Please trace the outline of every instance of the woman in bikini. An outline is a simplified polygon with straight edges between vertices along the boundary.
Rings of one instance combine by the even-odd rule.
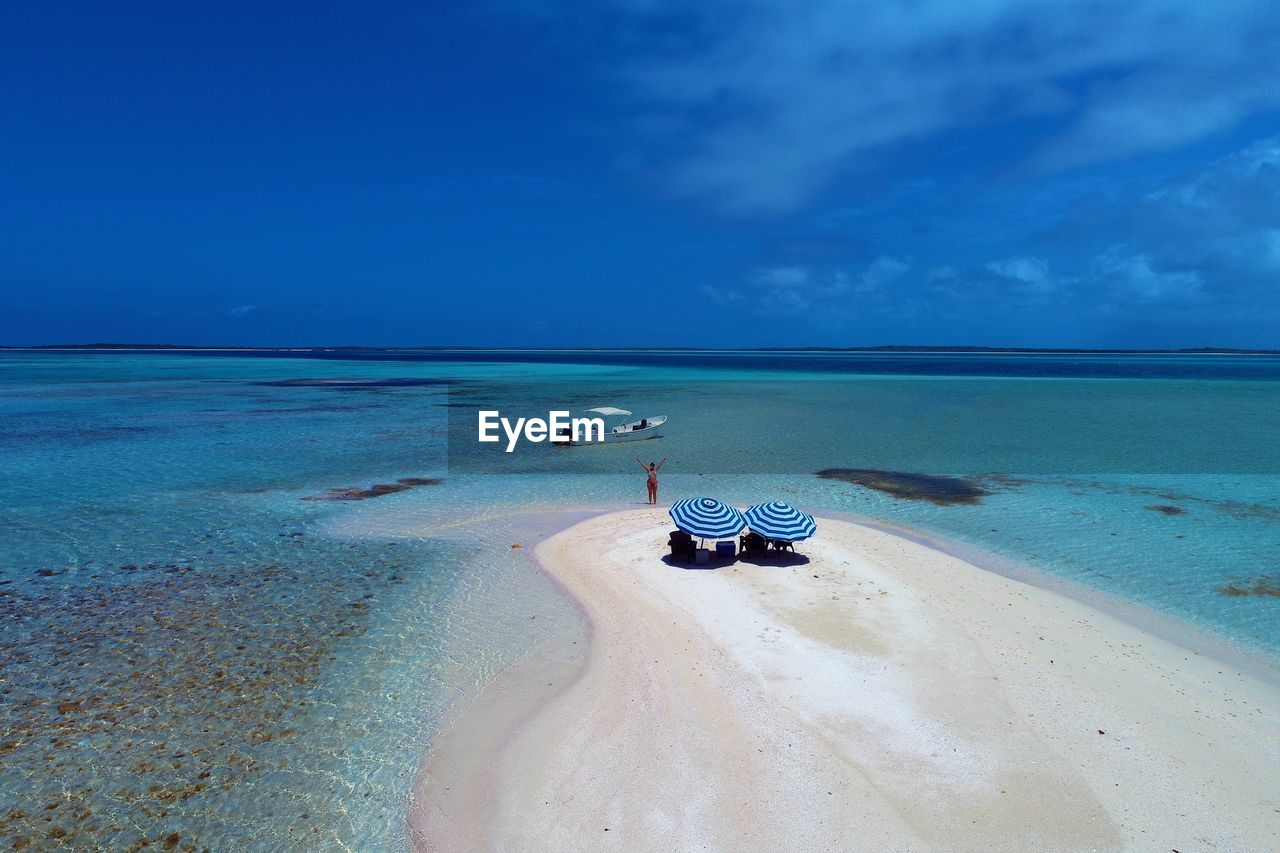
[[[647,466],[638,456],[636,460],[646,471],[648,475],[647,484],[649,504],[656,504],[657,500],[657,491],[658,487],[657,472],[667,460],[670,457],[664,456],[664,459],[658,463],[649,462]]]

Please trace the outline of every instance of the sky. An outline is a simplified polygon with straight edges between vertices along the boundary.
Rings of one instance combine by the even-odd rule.
[[[0,9],[0,345],[104,341],[253,346],[869,346],[882,344],[1121,347],[1280,347],[1280,3],[1249,0],[794,2],[618,0],[573,4],[518,0],[436,3],[68,3],[52,0]]]

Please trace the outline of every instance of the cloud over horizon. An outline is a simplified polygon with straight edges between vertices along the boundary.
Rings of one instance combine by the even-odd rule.
[[[922,266],[908,258],[876,257],[867,267],[822,269],[796,262],[753,269],[740,285],[708,286],[703,293],[719,304],[751,304],[758,312],[796,316],[812,312],[818,325],[837,328],[861,318],[901,318],[924,314],[960,318],[988,315],[1023,316],[1091,316],[1103,322],[1136,321],[1157,311],[1168,311],[1192,322],[1230,321],[1251,312],[1256,319],[1280,321],[1280,137],[1274,137],[1162,183],[1140,196],[1104,207],[1101,215],[1087,202],[1070,211],[1046,233],[1026,242],[1056,251],[1057,259],[1026,252],[969,264],[944,257]]]
[[[175,5],[70,19],[33,7],[0,31],[12,86],[0,91],[7,129],[0,137],[0,216],[7,238],[0,291],[0,342],[106,340],[273,343],[520,345],[841,345],[938,342],[1031,346],[1280,346],[1280,4],[1272,0],[1023,0],[855,2],[851,0],[604,0],[568,7],[543,0],[484,0],[479,4],[372,7],[357,17],[323,6],[302,17],[282,3],[220,9],[216,18]]]
[[[1258,0],[1228,0],[1216,3],[1139,0],[1101,3],[1005,0],[960,5],[947,0],[870,4],[817,0],[785,4],[699,0],[691,3],[616,0],[598,23],[618,44],[623,80],[631,87],[672,192],[702,198],[720,212],[751,215],[795,212],[844,172],[874,167],[895,149],[992,124],[1009,126],[1015,139],[1010,166],[1026,172],[1053,172],[1164,151],[1231,129],[1251,114],[1280,108],[1280,5]],[[635,32],[662,32],[665,38],[636,40]],[[1011,126],[1018,121],[1037,126],[1030,136]]]

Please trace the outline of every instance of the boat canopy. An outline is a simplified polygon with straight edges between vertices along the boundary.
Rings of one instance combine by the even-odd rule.
[[[589,409],[586,411],[608,416],[628,416],[633,414],[629,411],[613,407],[606,406]]]

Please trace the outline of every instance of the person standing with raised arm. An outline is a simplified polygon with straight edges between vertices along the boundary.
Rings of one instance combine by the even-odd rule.
[[[648,497],[648,504],[652,505],[657,503],[657,495],[658,485],[657,472],[670,457],[666,455],[660,463],[649,462],[647,466],[638,456],[635,460],[645,469],[648,475],[647,483]]]

